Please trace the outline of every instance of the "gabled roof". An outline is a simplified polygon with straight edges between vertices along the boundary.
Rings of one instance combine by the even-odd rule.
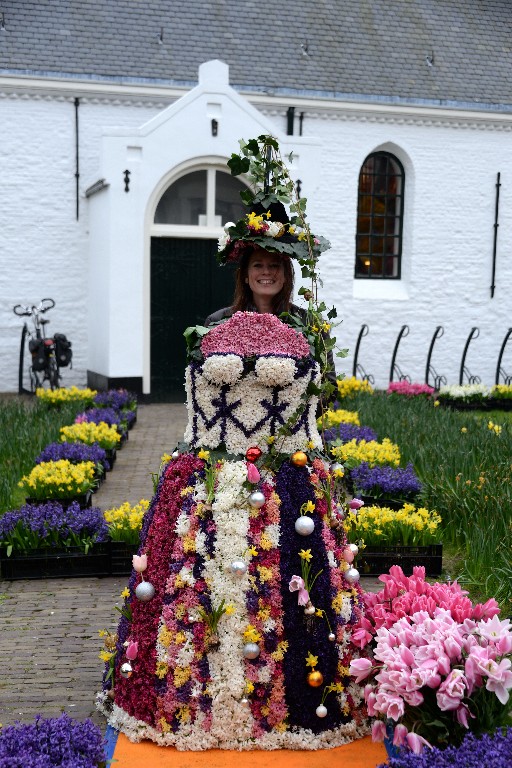
[[[508,0],[277,0],[81,0],[3,0],[0,9],[4,14],[6,31],[0,31],[0,74],[58,75],[110,81],[194,86],[199,64],[218,58],[229,64],[231,85],[242,91],[420,103],[480,105],[507,111],[512,108],[512,3]]]

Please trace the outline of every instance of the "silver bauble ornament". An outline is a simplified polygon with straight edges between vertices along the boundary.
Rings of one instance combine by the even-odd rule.
[[[339,470],[344,471],[344,465],[338,462],[334,462],[336,463],[331,464],[330,468],[332,472],[338,471]]]
[[[353,543],[351,544],[349,544],[348,547],[352,552],[355,555],[353,556],[357,556],[359,552],[359,549],[357,545]]]
[[[335,634],[332,632],[330,632],[328,636],[329,641],[334,642],[336,638],[335,639]]]
[[[260,653],[260,649],[258,644],[250,642],[245,644],[243,648],[243,652],[244,658],[249,659],[256,659]]]
[[[125,662],[121,665],[120,670],[120,672],[121,676],[127,679],[131,677],[133,673],[133,669],[130,663],[129,662]]]
[[[314,522],[312,518],[308,516],[300,516],[295,522],[295,530],[299,535],[304,536],[310,535],[314,530]]]
[[[344,576],[346,580],[347,581],[352,584],[358,582],[360,578],[360,574],[358,570],[354,567],[350,567],[346,572],[345,570]]]
[[[155,593],[155,588],[150,582],[146,581],[141,581],[136,588],[135,593],[136,597],[142,602],[146,602],[152,599]]]
[[[235,560],[230,564],[229,569],[234,575],[239,576],[244,575],[247,571],[247,563],[242,560]]]
[[[323,718],[327,715],[327,708],[323,705],[319,705],[316,709],[316,713],[318,717]]]
[[[265,503],[265,499],[264,495],[261,491],[257,490],[252,492],[249,497],[249,501],[250,505],[254,508],[261,508]]]
[[[244,697],[240,700],[240,704],[244,707],[248,707],[249,705],[249,700],[245,697]]]
[[[315,606],[311,605],[306,605],[305,610],[304,608],[304,613],[309,616],[312,615],[314,615],[316,610]]]

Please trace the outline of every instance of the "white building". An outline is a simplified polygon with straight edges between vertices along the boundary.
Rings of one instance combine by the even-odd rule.
[[[238,140],[272,132],[285,152],[294,151],[292,171],[308,201],[308,214],[313,230],[328,237],[333,247],[322,256],[323,299],[339,310],[338,344],[351,350],[338,369],[351,374],[360,328],[369,329],[361,339],[358,362],[380,387],[388,385],[395,341],[405,325],[393,374],[424,382],[430,342],[440,326],[430,363],[450,383],[458,383],[464,346],[473,327],[478,329],[468,348],[464,382],[471,373],[492,385],[502,344],[511,326],[512,252],[512,152],[511,5],[497,0],[482,5],[461,0],[351,0],[313,3],[306,0],[254,6],[245,1],[171,3],[25,2],[0,3],[0,368],[0,392],[17,390],[20,322],[12,313],[13,304],[34,304],[47,295],[56,301],[50,329],[63,332],[73,341],[74,370],[64,372],[64,384],[123,385],[156,398],[182,398],[184,352],[182,331],[231,299],[231,275],[215,266],[216,241],[223,222],[236,217],[239,182],[227,175],[226,160],[238,147]],[[503,354],[501,379],[512,372],[512,339]]]

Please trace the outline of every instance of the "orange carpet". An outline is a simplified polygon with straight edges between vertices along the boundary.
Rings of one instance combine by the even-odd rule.
[[[370,736],[333,749],[312,751],[279,750],[271,751],[233,751],[211,750],[200,752],[181,752],[169,747],[161,747],[148,740],[134,745],[121,732],[117,740],[111,768],[374,768],[386,760],[386,752],[382,743],[373,743]]]

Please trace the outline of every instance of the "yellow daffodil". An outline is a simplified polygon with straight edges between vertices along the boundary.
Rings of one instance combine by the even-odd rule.
[[[318,656],[313,655],[309,650],[307,658],[306,659],[306,666],[310,667],[313,669],[317,666],[318,662]]]
[[[337,381],[339,400],[360,392],[364,393],[373,394],[374,390],[373,389],[367,380],[361,380],[354,377],[349,377]]]
[[[303,548],[299,553],[299,557],[302,559],[307,561],[307,562],[311,561],[313,557],[310,549],[304,550]]]
[[[197,455],[199,459],[208,460],[210,455],[210,451],[202,449],[200,449]]]

